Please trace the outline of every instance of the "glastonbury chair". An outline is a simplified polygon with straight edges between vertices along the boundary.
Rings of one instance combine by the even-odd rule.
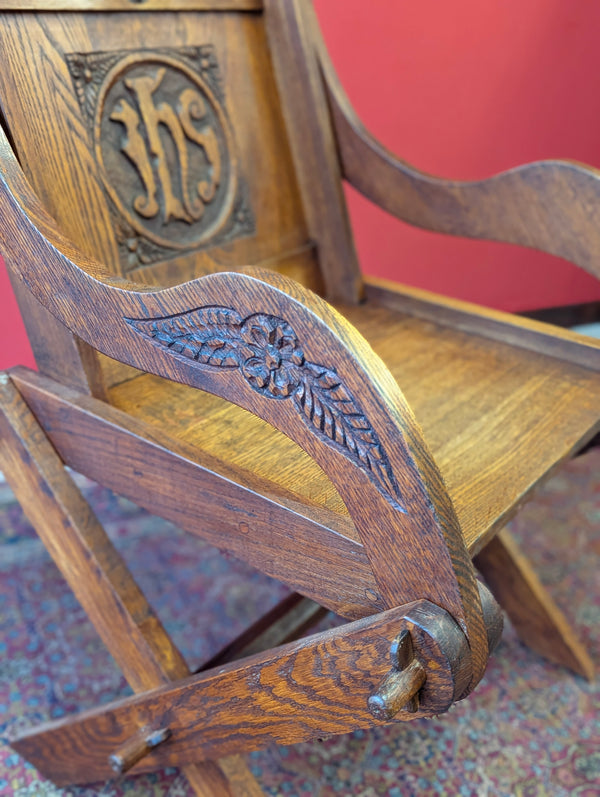
[[[588,677],[592,664],[573,632],[503,527],[540,483],[592,439],[600,427],[600,343],[553,327],[360,275],[344,200],[342,178],[396,217],[430,230],[522,244],[559,255],[600,277],[600,173],[568,161],[531,164],[477,183],[448,182],[420,173],[382,148],[357,120],[328,62],[308,0],[54,0],[4,0],[0,17],[0,96],[3,132],[0,147],[0,249],[8,266],[40,371],[17,367],[3,375],[0,386],[0,466],[28,516],[129,682],[135,695],[22,733],[13,746],[56,784],[83,783],[170,765],[183,767],[197,795],[260,794],[240,752],[442,713],[476,688],[501,628],[498,605],[476,578],[472,557],[495,595],[532,648]],[[192,674],[64,467],[90,477],[289,586],[293,594]],[[337,628],[305,636],[323,607],[348,619]]]

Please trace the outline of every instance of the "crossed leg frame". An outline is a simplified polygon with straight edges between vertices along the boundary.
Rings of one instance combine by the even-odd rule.
[[[303,631],[320,610],[296,595],[262,623],[266,652],[253,652],[262,630],[252,629],[194,676],[183,659],[67,471],[58,453],[10,377],[0,375],[0,466],[27,516],[131,686],[136,696],[23,733],[12,745],[57,784],[105,779],[123,771],[141,772],[169,765],[181,765],[196,794],[217,797],[256,797],[263,793],[238,751],[244,751],[275,742],[288,743],[375,725],[393,718],[401,720],[441,713],[463,689],[456,663],[465,652],[450,615],[422,600],[295,642],[286,641]],[[590,658],[506,531],[499,534],[475,560],[518,629],[537,652],[590,678],[593,672]],[[437,677],[426,667],[435,660]]]

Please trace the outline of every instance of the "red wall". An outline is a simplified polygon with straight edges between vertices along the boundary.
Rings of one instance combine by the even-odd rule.
[[[2,259],[0,256],[0,369],[4,369],[17,364],[22,364],[35,367],[33,357],[19,312]],[[0,208],[0,224],[2,214]]]
[[[543,158],[568,157],[600,166],[600,4],[595,0],[419,0],[316,0],[317,8],[334,61],[354,105],[372,131],[392,150],[426,171],[457,179],[481,178],[523,162]],[[353,192],[348,193],[361,261],[365,271],[501,308],[515,310],[600,299],[600,285],[581,271],[558,259],[510,246],[448,238],[410,228],[388,217]],[[3,267],[0,271],[0,367],[33,361]]]
[[[455,179],[476,179],[536,159],[562,157],[578,160],[600,167],[600,3],[594,0],[420,0],[414,3],[407,0],[316,0],[322,27],[338,72],[358,113],[377,137],[393,151],[423,170]],[[582,271],[554,257],[507,245],[455,239],[411,228],[387,216],[358,195],[351,193],[349,199],[361,262],[368,272],[503,309],[516,310],[589,301],[600,298],[600,284]]]

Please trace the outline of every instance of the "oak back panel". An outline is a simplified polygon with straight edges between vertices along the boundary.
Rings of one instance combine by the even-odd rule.
[[[319,287],[314,251],[308,235],[271,64],[263,16],[260,11],[176,11],[13,13],[0,14],[0,97],[4,118],[25,172],[42,201],[69,237],[86,253],[101,259],[115,272],[145,283],[174,284],[206,272],[250,264],[279,267],[312,287]]]

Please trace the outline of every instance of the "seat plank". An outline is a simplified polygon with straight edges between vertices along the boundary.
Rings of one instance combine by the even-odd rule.
[[[578,365],[420,318],[373,303],[339,308],[367,339],[389,367],[411,405],[440,468],[456,510],[467,546],[474,555],[491,537],[513,515],[535,487],[600,429],[600,375]],[[109,398],[114,405],[216,456],[225,453],[232,463],[279,484],[311,502],[341,514],[347,514],[343,502],[323,472],[297,445],[259,419],[216,397],[146,374],[112,388]]]
[[[198,447],[211,456],[225,459],[234,466],[272,481],[315,504],[345,515],[347,511],[335,488],[317,464],[296,444],[261,419],[222,399],[178,383],[172,383],[151,374],[145,374],[113,387],[109,392],[110,401],[116,407],[162,429],[173,437]]]
[[[474,553],[509,520],[534,487],[550,474],[559,463],[569,458],[600,428],[600,375],[581,367],[547,356],[379,307],[365,306],[358,312],[349,307],[343,310],[384,360],[399,383],[415,413],[442,473],[455,506],[468,547]]]

